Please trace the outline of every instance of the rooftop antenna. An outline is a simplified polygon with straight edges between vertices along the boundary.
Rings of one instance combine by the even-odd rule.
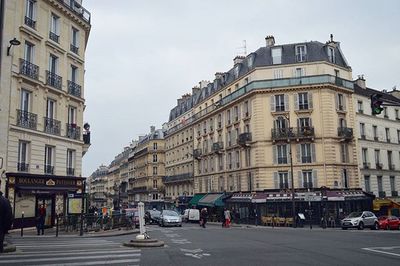
[[[245,57],[247,54],[247,45],[246,40],[243,40],[243,46],[237,47],[237,49],[241,49],[241,51]]]
[[[330,34],[330,41],[333,42],[333,34]]]

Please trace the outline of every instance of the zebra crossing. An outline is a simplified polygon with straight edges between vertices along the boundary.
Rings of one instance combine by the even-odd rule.
[[[28,236],[21,238],[13,238],[12,243],[17,247],[17,252],[6,254],[0,254],[0,265],[39,265],[43,266],[56,265],[58,266],[63,265],[67,266],[84,265],[139,265],[142,250],[122,247],[120,243],[98,238],[80,237],[62,237],[56,238],[53,236]]]

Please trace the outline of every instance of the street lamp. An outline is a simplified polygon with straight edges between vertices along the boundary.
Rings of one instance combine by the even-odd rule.
[[[13,39],[9,41],[10,44],[7,48],[7,56],[10,56],[10,50],[12,46],[17,46],[21,44],[21,42],[14,37]]]
[[[293,163],[292,149],[291,138],[290,140],[292,131],[290,125],[290,114],[286,114],[283,116],[287,119],[288,123],[288,135],[289,149],[290,161],[291,179],[291,185],[292,203],[292,213],[293,223],[293,227],[296,227],[296,223],[295,204],[295,197],[294,182]]]

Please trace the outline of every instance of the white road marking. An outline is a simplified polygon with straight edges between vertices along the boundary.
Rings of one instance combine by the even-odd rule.
[[[100,250],[96,250],[88,251],[90,250],[84,251],[80,251],[82,250],[76,251],[70,251],[62,252],[64,251],[52,252],[47,252],[46,250],[46,256],[58,256],[67,255],[65,256],[72,255],[76,255],[78,251],[80,253],[84,253],[85,255],[106,254],[111,252],[112,254],[121,253],[132,253],[136,252],[137,253],[141,251],[139,250],[127,249],[123,250],[120,249],[116,250],[104,250],[98,251]],[[0,263],[2,258],[10,258],[15,257],[19,258],[26,257],[43,257],[43,251],[39,252],[35,252],[33,255],[32,252],[24,252],[21,254],[5,254],[0,257]]]
[[[178,234],[164,234],[168,237],[172,237],[170,238],[179,237],[181,236]]]
[[[201,249],[194,249],[196,250],[185,249],[181,248],[180,250],[183,252],[192,253],[198,253],[204,251]]]
[[[176,244],[190,244],[191,242],[186,239],[171,239],[172,242]]]
[[[59,264],[42,264],[36,266],[71,266],[90,265],[109,265],[121,263],[126,263],[139,262],[139,259],[126,259],[124,260],[110,260],[99,262],[100,261],[86,262],[69,263]],[[136,266],[138,265],[133,265]]]
[[[384,251],[383,250],[388,250],[399,249],[400,247],[400,246],[394,246],[392,247],[379,247],[365,248],[361,248],[364,250],[379,253],[395,256],[400,257],[400,254],[398,253],[396,253]],[[382,250],[378,250],[381,249],[383,249]]]

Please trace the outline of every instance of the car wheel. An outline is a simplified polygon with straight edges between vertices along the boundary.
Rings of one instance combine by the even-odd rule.
[[[363,230],[364,229],[364,225],[363,222],[360,222],[358,226],[358,230]]]
[[[342,230],[347,230],[347,228],[346,227],[342,227]]]
[[[379,225],[376,221],[373,226],[372,225],[371,230],[379,230]]]
[[[388,225],[387,224],[385,229],[387,230],[390,230],[390,226]]]
[[[180,227],[182,227],[182,224],[177,225]]]

